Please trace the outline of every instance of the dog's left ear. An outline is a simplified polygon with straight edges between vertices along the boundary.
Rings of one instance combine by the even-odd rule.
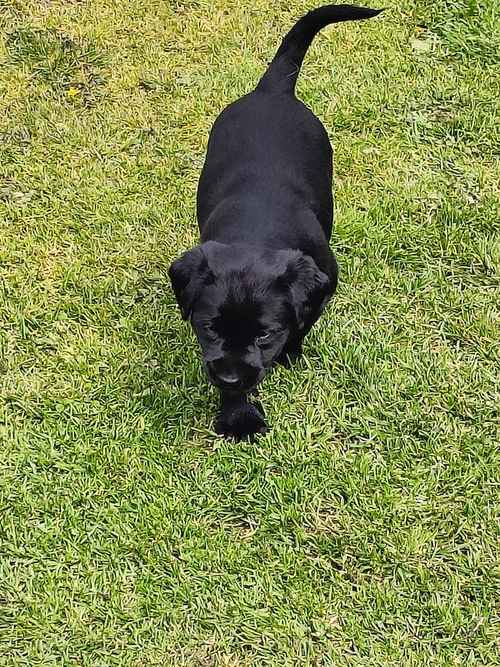
[[[189,318],[195,301],[202,287],[210,282],[213,278],[206,258],[200,246],[198,246],[186,252],[179,258],[173,262],[168,271],[174,293],[181,311],[182,318],[186,320]]]
[[[284,270],[278,277],[278,283],[289,290],[292,305],[294,310],[297,323],[299,329],[304,328],[311,314],[320,312],[326,304],[333,291],[330,280],[326,274],[320,270],[312,258],[299,251],[287,252]]]

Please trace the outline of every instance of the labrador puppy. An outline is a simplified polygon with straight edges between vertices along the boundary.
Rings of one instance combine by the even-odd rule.
[[[206,159],[200,178],[197,199],[197,216],[202,242],[174,261],[168,272],[183,319],[190,320],[200,345],[208,378],[220,389],[221,403],[216,432],[238,439],[265,432],[267,428],[262,407],[249,400],[259,383],[274,363],[289,363],[300,357],[303,340],[336,290],[338,267],[329,245],[333,213],[332,184],[332,151],[327,133],[321,122],[295,95],[295,84],[305,54],[317,32],[330,23],[374,17],[381,11],[349,5],[328,5],[312,11],[298,21],[287,35],[255,90],[229,105],[215,121],[210,135]]]

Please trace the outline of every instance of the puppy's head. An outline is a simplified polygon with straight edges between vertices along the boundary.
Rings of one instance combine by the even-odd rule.
[[[246,392],[255,387],[278,356],[290,337],[299,336],[312,312],[320,310],[333,291],[330,281],[310,257],[296,250],[258,250],[248,246],[223,244],[211,241],[200,245],[185,253],[170,266],[169,275],[183,318],[190,320],[201,347],[209,379],[224,391]]]

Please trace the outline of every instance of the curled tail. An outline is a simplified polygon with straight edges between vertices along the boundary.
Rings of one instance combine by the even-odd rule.
[[[379,14],[382,10],[378,10],[350,5],[327,5],[311,11],[297,22],[283,40],[275,56],[257,87],[261,91],[280,93],[293,93],[303,59],[315,35],[325,26],[332,23],[370,18]]]

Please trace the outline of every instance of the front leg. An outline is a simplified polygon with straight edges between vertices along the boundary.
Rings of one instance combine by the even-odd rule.
[[[216,423],[215,429],[217,433],[226,437],[238,440],[250,437],[256,434],[264,434],[267,430],[267,426],[261,404],[257,406],[249,402],[246,394],[230,394],[221,391],[221,400],[220,411]]]
[[[299,336],[288,340],[285,346],[280,354],[276,360],[276,363],[280,364],[286,367],[288,367],[295,362],[301,357],[302,353],[302,347],[303,337]]]
[[[288,368],[294,363],[299,360],[302,355],[302,348],[304,340],[319,317],[330,297],[331,296],[324,297],[324,299],[320,307],[312,312],[308,317],[303,328],[291,335],[280,354],[276,359],[276,363],[280,364]]]

